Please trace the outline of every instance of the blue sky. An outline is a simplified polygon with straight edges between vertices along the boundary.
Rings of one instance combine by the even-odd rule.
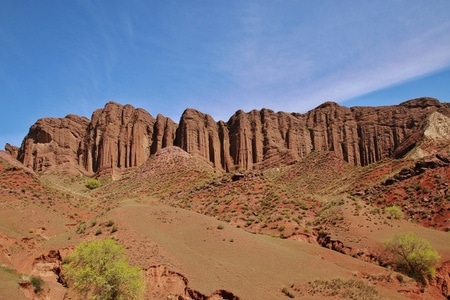
[[[397,104],[408,99],[424,96],[432,96],[446,102],[450,101],[450,0],[304,1],[225,0],[205,1],[74,0],[68,1],[1,0],[0,5],[0,148],[8,142],[19,146],[31,125],[40,117],[63,117],[70,113],[90,117],[92,112],[111,100],[144,108],[155,117],[159,112],[177,122],[185,108],[194,108],[211,115],[216,120],[228,120],[235,111],[268,108],[278,111],[305,112],[328,100],[348,106]]]

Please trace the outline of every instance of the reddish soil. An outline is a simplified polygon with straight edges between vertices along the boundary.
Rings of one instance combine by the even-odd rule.
[[[129,172],[116,181],[103,180],[103,186],[93,191],[84,188],[84,177],[52,176],[37,174],[21,166],[5,153],[0,153],[0,299],[60,299],[77,296],[71,288],[67,289],[57,282],[55,271],[63,259],[80,241],[112,237],[125,247],[131,263],[139,266],[146,272],[146,299],[285,299],[290,295],[303,299],[341,299],[343,294],[330,294],[324,289],[318,290],[323,282],[339,284],[336,291],[373,293],[384,299],[444,299],[445,285],[449,283],[450,239],[447,232],[448,209],[447,188],[450,172],[447,166],[426,169],[423,173],[386,185],[386,181],[393,178],[404,169],[413,167],[415,162],[406,160],[385,161],[363,168],[350,166],[330,153],[321,155],[313,154],[297,164],[262,171],[231,174],[219,174],[206,164],[182,153],[169,153],[155,157],[143,166]],[[428,239],[441,256],[441,266],[435,279],[422,292],[413,279],[379,266],[384,241],[394,233],[411,231]],[[26,276],[39,276],[45,280],[45,288],[38,295],[26,284]],[[398,220],[392,218],[382,209],[394,203],[402,208],[405,218]],[[422,218],[422,211],[429,211],[430,218]],[[56,252],[61,256],[49,255]],[[18,288],[21,281],[24,288]]]

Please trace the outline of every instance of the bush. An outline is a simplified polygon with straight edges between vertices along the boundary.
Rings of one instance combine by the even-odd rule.
[[[422,283],[425,283],[427,277],[430,277],[434,275],[436,266],[440,259],[438,252],[432,248],[431,244],[425,239],[419,237],[410,231],[409,233],[404,233],[396,234],[385,243],[386,251],[393,255],[394,261],[398,270],[417,280]]]
[[[401,209],[398,206],[395,205],[387,207],[384,209],[386,213],[388,213],[390,217],[397,219],[399,219],[403,218],[403,213]]]
[[[35,294],[36,293],[38,293],[42,291],[42,287],[44,284],[44,280],[42,278],[38,277],[36,277],[32,276],[30,279],[30,284],[33,286]]]
[[[94,178],[88,178],[85,183],[85,185],[88,189],[92,190],[100,187],[101,186],[101,182],[98,180]]]
[[[144,286],[143,276],[141,270],[137,267],[129,265],[123,247],[111,239],[107,239],[99,241],[84,242],[77,246],[72,254],[65,259],[63,266],[63,271],[68,281],[69,286],[72,285],[86,299],[141,299],[143,294]]]

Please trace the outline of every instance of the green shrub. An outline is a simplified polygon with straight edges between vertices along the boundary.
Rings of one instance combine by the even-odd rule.
[[[101,241],[84,242],[78,245],[75,249],[73,253],[64,260],[63,269],[63,273],[67,278],[69,286],[71,285],[86,299],[142,299],[142,296],[145,284],[141,269],[128,264],[126,254],[123,246],[119,245],[112,239],[99,240]]]
[[[44,280],[42,278],[38,277],[36,277],[32,276],[30,279],[30,284],[33,286],[35,294],[36,293],[38,293],[42,291],[42,287],[44,284]]]
[[[92,190],[100,187],[101,186],[101,182],[98,180],[94,178],[88,178],[85,183],[85,185],[88,189]]]
[[[386,213],[388,213],[390,217],[397,219],[399,219],[403,218],[403,213],[401,209],[398,206],[395,205],[387,207],[384,209]]]
[[[428,277],[434,276],[436,270],[435,269],[440,259],[439,253],[433,249],[430,243],[425,239],[419,237],[410,231],[409,233],[402,233],[396,234],[385,243],[386,251],[392,255],[397,269],[398,270],[417,280],[422,283],[424,283]]]

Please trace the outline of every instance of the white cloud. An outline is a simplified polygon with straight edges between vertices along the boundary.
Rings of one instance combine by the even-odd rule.
[[[367,8],[364,3],[355,8],[355,2],[330,2],[317,9],[309,7],[304,1],[296,7],[296,11],[287,11],[275,6],[247,5],[241,14],[242,20],[241,37],[230,51],[226,59],[219,68],[231,78],[240,89],[233,92],[231,97],[238,98],[233,104],[240,108],[257,108],[264,106],[278,110],[304,111],[328,100],[340,101],[403,82],[441,69],[450,65],[450,2],[440,2],[434,7],[419,1],[399,1],[394,3],[373,3]],[[293,17],[298,14],[298,21]]]

